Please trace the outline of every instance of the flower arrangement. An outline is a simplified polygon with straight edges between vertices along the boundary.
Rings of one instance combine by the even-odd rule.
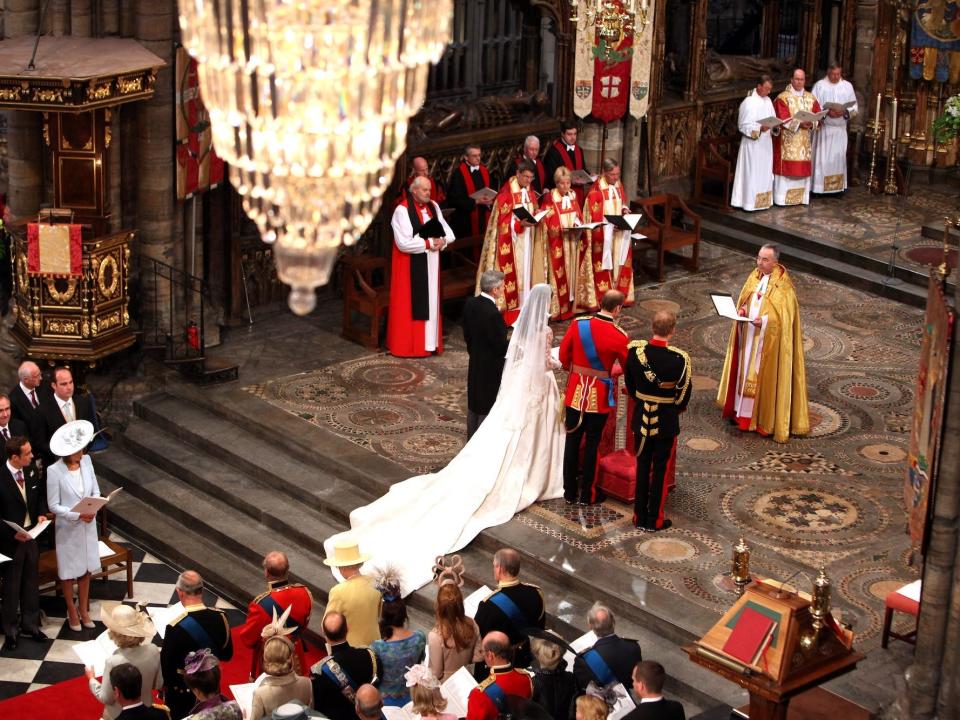
[[[935,140],[939,143],[943,143],[955,139],[960,133],[960,95],[954,95],[947,100],[944,106],[944,110],[942,114],[933,121],[933,131]]]

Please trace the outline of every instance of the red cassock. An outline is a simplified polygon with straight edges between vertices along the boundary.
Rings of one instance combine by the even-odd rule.
[[[409,229],[409,220],[405,220],[409,213],[409,200],[405,197],[394,211],[394,218],[391,224],[394,232],[391,269],[390,302],[388,316],[386,345],[391,354],[398,357],[426,357],[434,352],[443,353],[442,330],[442,317],[439,306],[439,286],[438,257],[434,262],[436,270],[429,270],[424,281],[428,287],[413,288],[411,280],[411,265],[415,254],[401,250],[397,242],[401,240],[410,240],[416,231],[410,232],[410,237],[402,238],[398,236],[398,222],[404,219],[405,227]],[[414,292],[430,294],[432,283],[436,301],[430,311],[435,315],[436,349],[427,350],[426,335],[431,320],[413,319]],[[426,215],[438,218],[443,225],[449,242],[453,239],[453,234],[443,219],[439,206],[431,201],[430,205],[416,205],[417,215],[422,218]],[[425,252],[428,241],[420,241]]]
[[[563,367],[569,371],[564,405],[581,411],[595,413],[608,413],[615,408],[616,396],[614,391],[614,403],[610,404],[607,384],[592,375],[577,373],[576,368],[592,368],[581,341],[578,323],[590,323],[590,330],[599,360],[608,374],[618,360],[622,368],[626,364],[628,340],[628,334],[614,323],[613,319],[600,314],[576,319],[572,322],[562,340],[559,350],[559,359]]]
[[[527,699],[531,698],[533,690],[532,677],[529,672],[521,669],[515,669],[511,666],[491,668],[491,675],[469,693],[466,720],[497,720],[502,711],[485,690],[490,685],[495,683],[505,696],[515,696]],[[506,712],[507,708],[503,707],[502,712]]]
[[[807,144],[805,151],[801,150],[796,143],[789,143],[785,142],[787,131],[782,128],[780,133],[773,137],[774,167],[774,174],[789,177],[808,177],[812,175],[812,137]],[[806,109],[810,112],[819,113],[822,109],[813,94],[805,91],[802,99],[796,96],[790,97],[790,101],[796,106],[792,108],[782,97],[791,91],[788,89],[774,100],[774,108],[777,117],[782,120],[790,118],[796,110]],[[797,132],[811,133],[811,130],[801,130]]]
[[[309,589],[302,585],[284,580],[269,582],[270,590],[254,598],[249,604],[246,621],[238,630],[238,639],[243,645],[253,648],[251,676],[255,678],[261,673],[262,649],[261,631],[273,620],[273,611],[275,605],[278,618],[288,606],[292,608],[287,622],[296,626],[297,630],[289,637],[296,640],[295,646],[300,665],[299,672],[305,676],[310,676],[310,669],[306,661],[304,642],[298,638],[309,623],[313,600]]]

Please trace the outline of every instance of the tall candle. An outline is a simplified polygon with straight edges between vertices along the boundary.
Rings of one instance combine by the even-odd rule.
[[[894,97],[892,107],[892,128],[890,136],[891,143],[895,141],[897,136],[897,99]]]
[[[878,93],[877,96],[875,118],[875,131],[879,129],[880,118],[882,101],[882,97],[881,93]]]

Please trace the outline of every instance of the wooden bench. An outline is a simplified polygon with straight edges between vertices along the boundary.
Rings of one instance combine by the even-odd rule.
[[[440,278],[441,302],[468,297],[474,295],[477,281],[477,273],[484,239],[483,234],[456,239],[441,255],[441,267]]]
[[[713,138],[707,138],[699,141],[695,168],[694,199],[699,203],[715,206],[726,212],[732,211],[730,204],[732,186],[741,136],[738,134]]]
[[[371,350],[380,350],[380,329],[382,320],[386,315],[389,304],[390,286],[388,259],[364,254],[349,254],[342,257],[343,317],[341,336],[358,343]],[[369,326],[365,329],[354,323],[354,313],[369,317]]]
[[[657,251],[656,276],[660,283],[664,280],[665,253],[684,247],[692,246],[691,258],[684,258],[684,264],[693,272],[698,271],[699,257],[700,229],[701,217],[692,211],[679,196],[667,192],[645,198],[639,198],[631,203],[632,209],[641,210],[647,222],[643,232],[647,237],[639,242],[651,245]]]

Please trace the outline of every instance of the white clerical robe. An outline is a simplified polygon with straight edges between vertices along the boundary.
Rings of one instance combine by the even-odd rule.
[[[758,372],[759,369],[768,317],[766,313],[761,315],[765,295],[770,276],[765,274],[759,282],[756,291],[752,294],[747,316],[752,320],[761,319],[761,324],[759,328],[750,323],[743,323],[741,329],[739,355],[740,359],[734,399],[735,418],[752,418],[755,399],[753,395],[747,396],[744,391],[751,369]]]
[[[401,205],[396,208],[392,217],[391,224],[397,249],[408,254],[417,254],[426,252],[427,259],[429,312],[429,317],[424,326],[424,349],[429,352],[437,351],[439,336],[439,250],[425,250],[426,242],[418,234],[414,234],[406,206]],[[437,203],[431,200],[430,202],[444,230],[444,240],[447,245],[455,240],[455,235],[447,223]],[[421,215],[421,222],[426,223],[432,218],[425,207]]]
[[[618,272],[613,275],[616,279],[620,267],[625,264],[631,243],[631,232],[627,230],[618,230],[606,223],[603,227],[604,239],[602,257],[602,270],[612,270],[616,267]],[[614,185],[609,185],[601,177],[600,188],[603,198],[603,215],[622,215],[624,202],[621,192],[621,182]]]
[[[841,192],[847,188],[847,167],[848,119],[857,114],[856,95],[851,83],[843,78],[837,83],[830,82],[827,78],[823,78],[814,85],[812,92],[823,109],[828,102],[843,104],[851,101],[855,104],[848,109],[848,117],[833,118],[828,115],[823,119],[821,128],[814,138],[813,181],[813,193],[830,193]]]
[[[769,97],[760,97],[753,89],[740,105],[738,117],[738,129],[742,136],[740,144],[731,198],[731,206],[751,211],[769,208],[772,204],[773,178],[773,155],[771,131],[761,132],[759,120],[775,117],[774,105]]]
[[[515,221],[510,223],[514,250],[514,258],[517,266],[516,271],[521,284],[520,301],[522,306],[530,289],[534,283],[534,271],[535,263],[542,258],[534,258],[534,228],[521,226],[519,232],[517,228],[519,221]],[[524,206],[531,214],[535,215],[537,211],[536,204],[532,202],[528,188],[524,187],[520,192],[521,196],[520,203],[514,207]]]
[[[800,204],[808,205],[810,192],[812,185],[812,175],[802,176],[793,176],[774,174],[774,203],[782,206]],[[792,120],[783,126],[794,132],[800,128],[800,121]],[[785,91],[791,93],[798,98],[804,95],[805,91],[795,91],[789,83]],[[802,190],[802,200],[797,202],[790,200],[793,191]]]

